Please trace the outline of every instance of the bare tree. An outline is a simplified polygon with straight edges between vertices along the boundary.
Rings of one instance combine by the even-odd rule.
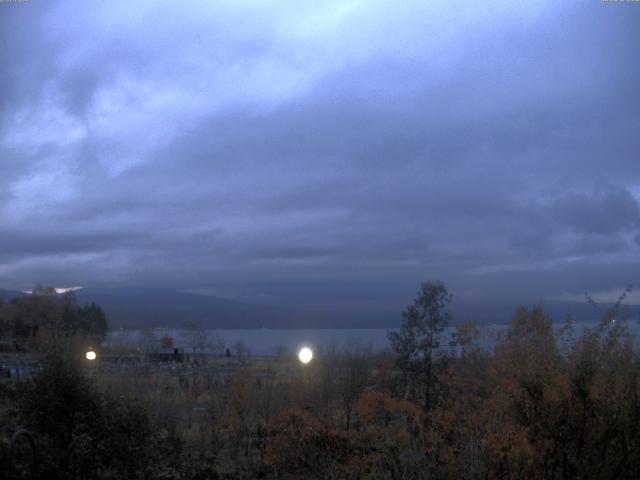
[[[350,430],[354,408],[362,391],[366,386],[369,376],[370,369],[368,360],[371,356],[371,347],[363,347],[360,343],[350,340],[347,344],[343,353],[340,357],[338,371],[338,393],[341,400],[344,412],[346,425],[346,431]]]
[[[138,351],[147,354],[152,353],[156,351],[160,344],[160,340],[154,327],[149,327],[142,330],[141,331],[137,341]]]
[[[234,343],[234,351],[238,359],[241,363],[245,363],[250,356],[250,351],[246,345],[242,340],[239,340]]]
[[[209,336],[207,331],[197,324],[186,324],[184,331],[184,340],[187,347],[193,354],[193,361],[197,363],[198,354],[200,356],[209,344]]]
[[[461,354],[463,358],[467,350],[480,336],[480,332],[477,327],[475,321],[471,320],[459,325],[456,325],[454,335],[453,333],[453,338],[457,344],[459,344],[461,348]]]
[[[223,336],[220,332],[214,331],[216,332],[209,332],[207,348],[211,351],[212,354],[220,356],[224,354],[225,350],[225,341]]]
[[[320,354],[315,366],[317,370],[315,376],[319,393],[320,405],[323,416],[327,418],[330,413],[332,404],[336,395],[336,376],[338,356],[336,343],[333,340],[319,352]]]
[[[620,295],[612,307],[604,312],[602,310],[599,304],[594,300],[590,294],[585,293],[586,301],[602,314],[600,322],[605,325],[614,324],[616,321],[616,315],[620,312],[622,312],[624,320],[628,319],[629,314],[623,303],[628,294],[632,293],[633,285],[628,285]]]

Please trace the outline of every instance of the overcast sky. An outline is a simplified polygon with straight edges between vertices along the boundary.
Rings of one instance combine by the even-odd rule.
[[[71,1],[33,1],[0,4],[0,287],[24,289],[35,285],[116,287],[140,285],[187,290],[236,298],[333,306],[386,305],[413,296],[421,280],[443,279],[457,296],[493,298],[580,298],[586,290],[606,294],[640,282],[640,4],[585,1],[310,1]]]

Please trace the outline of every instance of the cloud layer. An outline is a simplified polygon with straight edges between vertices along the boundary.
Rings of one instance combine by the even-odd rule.
[[[443,277],[459,295],[474,297],[536,298],[615,289],[637,281],[640,264],[640,56],[640,8],[635,4],[533,1],[525,7],[506,1],[388,2],[384,1],[262,2],[38,2],[0,4],[0,285],[25,289],[38,282],[60,285],[150,285],[309,305],[387,305],[411,295],[420,280]]]

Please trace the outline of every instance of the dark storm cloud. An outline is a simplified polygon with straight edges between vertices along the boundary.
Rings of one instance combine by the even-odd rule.
[[[627,189],[617,188],[618,189],[603,190],[590,194],[575,194],[558,199],[553,207],[560,220],[580,231],[601,234],[614,234],[622,230],[635,228],[640,226],[640,206],[632,194]]]
[[[108,249],[118,245],[124,240],[131,240],[131,234],[112,232],[106,234],[99,232],[91,232],[87,233],[81,232],[74,233],[70,232],[63,232],[57,233],[49,231],[39,233],[33,230],[21,233],[11,232],[4,235],[0,240],[0,258],[11,260],[26,258],[39,255],[60,255],[95,251],[97,249]]]
[[[262,7],[244,4],[187,7],[173,3],[58,3],[46,8],[36,2],[0,5],[3,38],[0,149],[1,281],[6,286],[27,288],[36,282],[115,285],[152,284],[256,298],[282,298],[299,290],[323,303],[353,293],[354,305],[396,301],[426,278],[445,278],[456,292],[469,296],[552,296],[583,291],[607,291],[634,282],[638,269],[640,174],[640,98],[636,93],[640,72],[640,9],[627,5],[542,2],[518,7],[498,0],[487,5],[409,2],[400,8],[384,2],[331,2],[305,7],[278,2]]]

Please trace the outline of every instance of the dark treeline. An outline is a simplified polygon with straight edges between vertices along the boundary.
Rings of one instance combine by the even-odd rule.
[[[605,313],[599,325],[577,337],[570,321],[557,333],[541,306],[519,308],[490,351],[476,346],[478,331],[472,322],[457,326],[458,354],[447,354],[442,345],[442,329],[452,321],[450,310],[451,295],[440,281],[423,283],[415,302],[404,311],[402,329],[390,334],[391,354],[374,353],[356,342],[339,351],[328,349],[304,367],[282,356],[263,365],[239,362],[228,376],[194,368],[182,376],[156,377],[147,369],[133,379],[128,371],[125,388],[114,388],[115,377],[89,375],[78,360],[58,353],[42,357],[38,371],[27,381],[0,383],[0,451],[5,465],[26,465],[8,457],[10,435],[21,426],[32,430],[39,450],[39,473],[45,478],[209,479],[224,478],[329,479],[634,479],[640,477],[640,354],[621,321],[614,321],[615,309]],[[183,421],[171,412],[188,411]]]
[[[0,350],[7,351],[37,351],[44,352],[68,347],[60,343],[100,344],[107,334],[107,319],[101,307],[94,304],[79,305],[73,292],[58,295],[52,287],[34,287],[33,294],[16,298],[7,303],[0,299],[0,336],[3,340]]]

